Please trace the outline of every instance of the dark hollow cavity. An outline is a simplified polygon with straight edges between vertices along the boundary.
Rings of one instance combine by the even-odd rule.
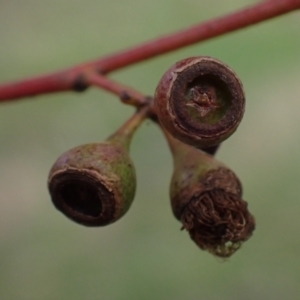
[[[97,188],[90,184],[79,180],[74,180],[65,184],[62,188],[60,192],[62,198],[66,205],[67,205],[73,210],[84,215],[92,217],[97,217],[101,214],[102,210],[102,204],[99,198]]]

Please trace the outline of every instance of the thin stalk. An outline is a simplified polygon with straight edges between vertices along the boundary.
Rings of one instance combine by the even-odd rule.
[[[96,86],[116,95],[120,98],[123,103],[139,107],[143,105],[147,102],[147,97],[143,94],[138,91],[137,91],[132,88],[119,83],[100,74],[94,73],[96,72],[92,72],[86,76],[86,81],[89,85],[94,86]]]
[[[129,150],[129,145],[130,147],[131,140],[136,130],[148,116],[149,114],[150,106],[144,106],[136,111],[136,113],[130,118],[107,139],[107,142],[112,142],[110,143],[118,144],[124,147]]]

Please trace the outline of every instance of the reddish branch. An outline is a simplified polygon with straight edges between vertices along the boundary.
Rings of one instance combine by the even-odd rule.
[[[300,0],[267,0],[250,7],[228,15],[198,24],[184,30],[171,34],[162,37],[126,50],[80,65],[61,71],[37,77],[0,85],[0,101],[7,101],[19,98],[54,92],[70,90],[81,91],[91,85],[96,85],[111,91],[119,90],[118,93],[120,96],[120,85],[113,82],[100,76],[98,78],[90,75],[99,72],[104,74],[147,59],[202,41],[249,26],[300,8]],[[135,98],[139,94],[137,98],[141,97],[141,94],[127,87],[126,90],[127,95],[133,94]],[[141,105],[140,100],[129,103],[135,105]]]

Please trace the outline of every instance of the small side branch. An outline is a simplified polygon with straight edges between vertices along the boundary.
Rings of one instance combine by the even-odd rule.
[[[145,105],[148,101],[148,97],[130,87],[123,85],[104,76],[100,74],[94,73],[96,72],[92,72],[88,74],[87,74],[85,79],[86,83],[90,86],[96,86],[112,93],[116,95],[120,98],[123,103],[131,105],[138,107]]]

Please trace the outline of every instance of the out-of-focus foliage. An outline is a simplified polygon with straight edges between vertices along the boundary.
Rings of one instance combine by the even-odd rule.
[[[79,299],[263,299],[293,299],[300,294],[300,241],[299,237],[300,223],[299,187],[300,165],[299,153],[300,107],[300,64],[299,11],[238,32],[178,51],[115,73],[112,76],[151,95],[159,79],[166,69],[177,60],[194,55],[208,55],[218,58],[232,67],[243,80],[247,98],[246,112],[240,128],[222,147],[217,156],[233,169],[241,178],[244,188],[244,197],[257,221],[257,229],[253,237],[227,262],[222,262],[197,248],[173,217],[169,205],[168,188],[172,167],[172,162],[165,141],[156,126],[149,121],[138,131],[131,148],[138,175],[138,191],[132,208],[122,220],[110,226],[96,229],[85,228],[70,221],[53,208],[46,186],[47,173],[52,164],[61,153],[79,144],[103,140],[134,111],[120,104],[117,98],[93,88],[81,94],[65,93],[42,96],[0,105],[0,299],[31,299]],[[55,70],[98,57],[212,17],[255,3],[251,0],[212,1],[178,0],[157,1],[33,0],[28,1],[2,0],[0,12],[0,82]]]

